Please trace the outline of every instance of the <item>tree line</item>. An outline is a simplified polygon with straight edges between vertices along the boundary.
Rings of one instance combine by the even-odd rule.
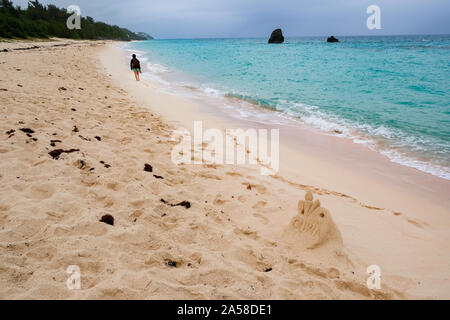
[[[29,6],[25,9],[13,5],[12,1],[6,0],[0,0],[0,38],[44,38],[55,37],[75,39],[102,39],[127,41],[132,40],[146,40],[145,36],[137,34],[127,29],[116,26],[112,26],[102,22],[97,22],[91,17],[81,17],[81,29],[75,29],[71,30],[66,26],[66,22],[71,13],[67,13],[66,9],[56,7],[55,5],[43,5],[37,0],[27,2]]]

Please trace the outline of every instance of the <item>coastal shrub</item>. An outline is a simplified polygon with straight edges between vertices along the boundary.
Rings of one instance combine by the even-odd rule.
[[[65,9],[56,7],[55,5],[43,5],[37,0],[29,1],[27,9],[23,9],[18,6],[15,7],[10,0],[0,0],[0,37],[7,38],[27,38],[31,37],[40,38],[55,37],[77,39],[92,39],[123,40],[127,41],[132,40],[144,40],[147,38],[137,34],[127,29],[116,26],[112,26],[102,22],[97,22],[91,17],[81,18],[81,29],[69,30],[66,25],[67,18],[71,15]]]

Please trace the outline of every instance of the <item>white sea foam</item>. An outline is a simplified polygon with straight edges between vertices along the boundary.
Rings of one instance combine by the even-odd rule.
[[[166,66],[160,64],[148,62],[147,63],[146,65],[148,69],[148,72],[157,74],[161,74],[166,73],[170,71]],[[142,59],[145,61],[148,59],[144,58]]]
[[[414,168],[419,170],[445,179],[450,180],[450,168],[448,167],[433,163],[430,161],[420,160],[402,150],[408,150],[425,153],[428,150],[422,146],[430,145],[433,142],[406,135],[399,130],[387,128],[383,126],[375,127],[365,124],[352,123],[339,118],[335,116],[330,116],[321,111],[317,107],[301,105],[305,111],[301,116],[301,121],[325,132],[333,134],[338,132],[337,136],[348,138],[358,144],[363,145],[388,157],[392,162]],[[296,113],[291,110],[288,114],[296,116]],[[386,141],[396,141],[387,144]]]
[[[209,96],[216,97],[223,97],[224,95],[224,93],[219,90],[213,88],[207,87],[200,87],[201,90],[203,90],[203,92]]]
[[[408,156],[406,156],[394,150],[381,150],[380,153],[388,157],[392,162],[420,170],[421,171],[450,180],[450,170],[446,167],[444,167],[430,163],[430,162],[418,160]]]

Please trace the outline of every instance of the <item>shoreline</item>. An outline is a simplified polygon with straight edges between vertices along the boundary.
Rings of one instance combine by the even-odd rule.
[[[277,118],[281,126],[290,124],[298,126],[341,138],[350,140],[356,144],[360,144],[384,156],[392,162],[424,172],[449,181],[450,177],[446,160],[439,157],[435,158],[432,148],[425,153],[413,140],[421,140],[401,131],[397,133],[395,128],[386,129],[383,125],[379,127],[370,125],[365,126],[360,123],[356,123],[318,111],[319,115],[313,110],[317,107],[304,105],[300,102],[294,103],[290,106],[296,109],[296,105],[303,105],[306,109],[302,114],[291,112],[285,107],[292,104],[283,101],[279,110],[275,107],[278,103],[270,105],[264,105],[266,101],[253,101],[251,97],[234,96],[232,88],[217,91],[217,86],[204,84],[184,72],[148,59],[151,54],[145,51],[144,46],[138,46],[136,51],[144,60],[147,68],[153,72],[145,74],[151,81],[163,85],[165,91],[194,100],[199,104],[214,104],[214,108],[224,109],[231,108],[239,115],[235,118],[243,117],[258,122],[274,123]],[[259,119],[264,112],[263,108],[274,112],[270,116]],[[389,135],[400,135],[394,140],[389,139]],[[120,46],[131,53],[130,46]],[[428,145],[433,145],[432,141],[428,141]],[[412,142],[405,145],[411,138]],[[410,149],[407,145],[412,144]]]
[[[252,127],[251,123],[229,118],[193,101],[162,92],[157,84],[147,81],[135,82],[128,68],[128,57],[111,42],[79,42],[63,47],[44,47],[34,50],[0,54],[1,82],[0,100],[5,118],[0,125],[2,131],[16,130],[9,135],[2,133],[0,143],[0,209],[4,214],[0,220],[0,299],[411,299],[416,298],[447,299],[449,291],[449,212],[442,185],[419,179],[409,172],[399,172],[394,165],[387,169],[362,150],[351,149],[343,142],[305,130],[283,130],[280,134],[280,172],[275,176],[261,176],[256,166],[214,165],[174,165],[170,160],[172,131],[181,126],[191,129],[194,120],[202,120],[205,128]],[[321,206],[328,209],[332,218],[326,217],[326,233],[320,246],[308,249],[304,231],[294,229],[293,218],[297,216],[297,202],[304,199],[308,192],[321,201]],[[382,269],[382,290],[369,290],[366,285],[366,268],[374,263]],[[81,290],[68,290],[65,285],[67,265],[80,265],[82,276]],[[63,154],[56,160],[48,153],[56,148],[81,150]],[[373,160],[350,166],[341,165],[351,157]],[[114,215],[114,227],[98,221],[106,213]],[[24,127],[32,128],[35,132],[29,137],[19,130]],[[301,150],[289,146],[292,141],[303,144]],[[189,201],[189,208],[177,206],[182,201]],[[152,165],[152,172],[144,171],[144,164]],[[353,150],[351,156],[339,149]],[[54,61],[48,71],[48,60]]]
[[[322,134],[309,128],[295,128],[280,132],[280,172],[276,177],[294,186],[298,180],[303,185],[313,186],[331,194],[336,194],[345,199],[351,199],[362,209],[368,209],[368,214],[381,214],[387,220],[375,225],[360,225],[359,241],[375,230],[381,233],[392,224],[397,225],[396,218],[402,217],[407,223],[419,229],[429,224],[438,228],[442,237],[439,241],[446,245],[450,243],[445,231],[449,226],[450,200],[447,192],[450,188],[450,181],[421,171],[392,162],[386,157],[363,146],[355,144],[349,140]],[[219,110],[195,101],[157,90],[161,87],[157,84],[147,80],[136,86],[132,82],[124,84],[131,78],[127,73],[126,68],[121,69],[119,61],[126,61],[124,50],[114,48],[109,51],[110,57],[101,56],[102,61],[106,62],[110,59],[114,59],[115,68],[111,68],[111,63],[106,67],[118,85],[162,115],[164,119],[176,126],[187,127],[192,133],[192,122],[201,118],[207,127],[220,128],[248,128],[255,127],[251,121],[241,120],[228,116]],[[397,271],[404,274],[409,274],[407,266],[401,264],[401,251],[386,249],[389,260],[398,261]],[[365,254],[366,247],[380,246],[376,236],[368,238],[365,245],[354,244],[354,248],[360,256],[370,256]],[[343,224],[361,220],[358,212],[353,212],[346,219],[342,219]],[[394,236],[389,239],[394,243],[401,242],[400,246],[408,246],[408,240]],[[151,103],[152,95],[158,95],[160,99],[171,98],[165,103]],[[386,238],[383,245],[388,248],[392,246]],[[431,247],[422,251],[422,254],[430,253]],[[181,113],[176,110],[182,107],[186,112]],[[419,253],[412,250],[407,256]],[[148,90],[156,91],[149,95]],[[302,148],[297,148],[300,142]],[[406,230],[403,225],[400,230]],[[353,229],[349,225],[348,230]],[[141,85],[146,89],[142,90]]]
[[[389,179],[389,184],[398,185],[410,191],[413,184],[418,188],[416,194],[438,201],[440,206],[450,208],[450,200],[447,196],[446,190],[450,189],[450,180],[445,179],[420,170],[391,161],[388,157],[377,151],[355,143],[350,139],[346,137],[333,136],[307,124],[302,124],[297,121],[288,119],[283,123],[277,123],[276,127],[280,128],[288,138],[284,140],[280,133],[280,143],[289,155],[297,153],[296,149],[300,149],[301,157],[309,157],[316,159],[310,162],[321,161],[321,158],[331,159],[327,162],[334,162],[336,155],[340,160],[336,166],[350,171],[355,165],[360,167],[358,172],[361,176],[362,171],[369,171],[371,179],[384,180]],[[159,112],[165,116],[167,120],[180,124],[192,131],[193,127],[193,121],[205,118],[205,122],[222,129],[227,128],[269,128],[275,126],[255,118],[243,119],[230,114],[218,107],[218,103],[212,97],[206,101],[201,101],[197,98],[190,98],[170,92],[159,90],[161,94],[186,103],[189,114],[193,114],[187,120],[184,114],[178,116],[177,111],[162,109],[157,107]],[[137,88],[127,87],[136,97],[148,103],[146,95]],[[152,89],[163,89],[161,85],[143,77],[144,83]],[[254,106],[255,112],[266,113],[269,117],[279,111],[265,110]],[[296,159],[284,167],[292,168],[298,157],[293,157]],[[324,186],[334,190],[339,187],[339,183],[332,186]],[[121,73],[121,78],[126,76],[125,70],[114,70]],[[323,180],[312,180],[311,184],[323,183]],[[129,51],[129,49],[117,48],[118,50]],[[348,193],[355,193],[356,189]],[[330,146],[334,151],[329,151]]]

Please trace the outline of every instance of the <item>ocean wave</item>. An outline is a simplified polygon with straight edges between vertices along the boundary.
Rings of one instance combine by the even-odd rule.
[[[413,156],[411,153],[415,152],[424,154],[430,151],[424,146],[436,145],[436,142],[421,138],[409,136],[405,134],[400,130],[384,127],[386,126],[375,126],[351,122],[341,119],[336,116],[331,116],[322,111],[317,107],[296,103],[294,108],[288,108],[287,113],[294,117],[299,117],[302,122],[327,133],[350,139],[357,144],[363,145],[388,157],[390,161],[422,171],[445,179],[450,180],[450,169],[448,166],[432,163],[431,160],[421,160]]]
[[[148,69],[149,72],[157,74],[161,74],[165,73],[170,72],[170,69],[165,66],[164,65],[155,63],[147,62],[146,65]],[[146,59],[145,57],[141,60],[146,61],[147,61],[147,57]]]
[[[373,126],[366,124],[354,123],[326,113],[322,111],[319,107],[298,103],[291,103],[283,100],[278,106],[273,106],[263,103],[256,99],[249,98],[245,95],[227,94],[226,95],[265,109],[272,110],[278,110],[277,115],[280,116],[286,115],[291,119],[297,120],[305,124],[331,135],[352,140],[354,143],[362,145],[374,151],[381,153],[393,162],[406,166],[446,179],[450,180],[450,168],[444,165],[440,165],[426,160],[421,160],[410,154],[413,152],[425,153],[429,150],[423,146],[426,146],[436,142],[406,135],[400,130],[393,129],[382,126]],[[239,113],[240,118],[244,114],[245,118],[256,117],[260,120],[265,120],[257,115],[246,113]]]
[[[422,171],[445,179],[450,180],[450,170],[446,167],[441,166],[433,164],[429,162],[416,159],[412,158],[413,157],[406,156],[394,150],[381,150],[380,153],[388,157],[392,162],[396,163]]]

